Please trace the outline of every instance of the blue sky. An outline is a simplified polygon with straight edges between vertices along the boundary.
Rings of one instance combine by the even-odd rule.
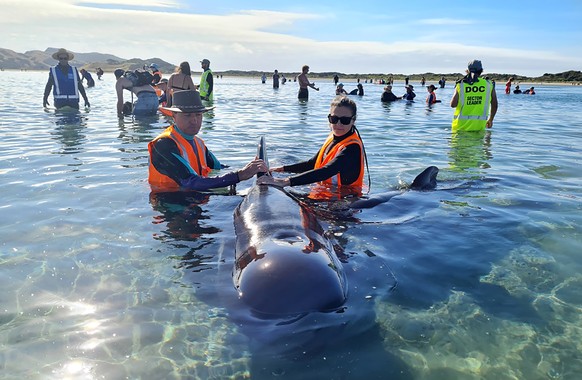
[[[335,71],[346,73],[388,73],[409,74],[429,72],[444,73],[463,72],[469,59],[482,59],[485,72],[507,73],[535,76],[569,70],[582,70],[582,29],[579,25],[582,14],[582,0],[570,0],[553,3],[530,1],[441,2],[429,1],[304,1],[237,1],[127,0],[92,0],[87,2],[72,0],[0,0],[0,5],[7,14],[0,26],[3,38],[0,47],[22,52],[50,47],[64,47],[75,52],[94,52],[111,53],[123,58],[147,58],[158,57],[175,64],[187,60],[195,69],[202,58],[210,59],[213,70],[299,71],[302,64],[309,64],[312,72]]]

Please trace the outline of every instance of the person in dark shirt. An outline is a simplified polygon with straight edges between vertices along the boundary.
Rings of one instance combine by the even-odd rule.
[[[530,88],[525,90],[523,93],[524,94],[534,95],[535,93],[534,87],[530,87]]]
[[[93,87],[95,86],[95,82],[90,73],[84,69],[82,69],[79,71],[81,75],[81,82],[84,80],[88,81],[87,82],[87,87]]]
[[[415,86],[411,85],[407,85],[406,88],[406,92],[402,97],[402,99],[410,101],[415,100],[413,99],[417,96],[416,95],[413,90]]]
[[[169,127],[147,145],[150,154],[149,175],[149,183],[154,191],[169,191],[190,190],[203,191],[215,188],[227,187],[250,178],[258,172],[267,172],[267,165],[261,159],[253,159],[243,169],[220,176],[207,177],[211,170],[225,168],[205,145],[203,140],[196,136],[201,129],[203,113],[211,109],[203,106],[198,91],[192,90],[174,91],[173,100],[173,106],[165,108],[173,113],[175,124]]]
[[[151,69],[153,78],[152,79],[151,85],[156,85],[161,80],[162,76],[162,74],[157,64],[155,63],[151,63],[149,67]]]
[[[295,164],[272,168],[270,172],[288,172],[297,174],[284,178],[275,178],[271,176],[263,176],[257,179],[258,184],[270,184],[280,186],[295,186],[321,182],[330,185],[335,185],[339,188],[348,187],[361,190],[363,185],[364,169],[364,151],[362,141],[354,124],[356,119],[357,107],[355,102],[346,96],[338,96],[332,101],[328,118],[329,126],[331,132],[326,141],[320,149],[312,158]]]
[[[388,85],[384,87],[384,92],[382,93],[381,100],[383,102],[388,102],[395,101],[401,99],[401,97],[397,97],[392,91],[392,86],[390,85]]]

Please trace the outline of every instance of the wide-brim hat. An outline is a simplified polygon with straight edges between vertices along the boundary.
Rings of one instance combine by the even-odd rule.
[[[58,51],[52,54],[52,58],[56,60],[59,60],[59,56],[67,54],[66,55],[68,56],[67,60],[71,60],[74,58],[74,54],[71,52],[70,52],[63,48],[60,48]]]
[[[162,107],[162,109],[174,112],[181,113],[202,113],[208,111],[216,107],[205,107],[202,103],[199,92],[195,90],[181,90],[173,93],[172,100],[172,107]]]

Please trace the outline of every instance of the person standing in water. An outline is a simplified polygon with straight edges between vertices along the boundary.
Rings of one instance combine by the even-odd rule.
[[[273,81],[273,87],[274,89],[278,89],[279,87],[279,79],[280,77],[277,69],[275,69],[274,72],[273,77],[272,75]]]
[[[193,89],[197,88],[196,87],[191,77],[191,71],[190,66],[188,61],[182,61],[176,71],[169,78],[166,87],[166,104],[169,108],[172,104],[172,95],[174,91]]]
[[[214,93],[213,88],[213,74],[210,68],[210,62],[208,59],[204,59],[200,61],[203,72],[201,75],[200,82],[198,89],[199,90],[201,99],[208,101],[213,101],[213,97]]]
[[[159,99],[155,90],[151,85],[147,83],[142,85],[134,85],[132,81],[125,76],[125,71],[119,68],[114,71],[114,73],[116,80],[115,86],[117,98],[117,112],[118,118],[122,118],[126,115],[145,116],[152,116],[157,114],[159,103]],[[137,98],[134,103],[128,102],[124,102],[123,91],[125,90],[131,91],[133,100],[133,94],[135,94]]]
[[[298,99],[303,100],[308,100],[309,96],[308,87],[310,87],[319,92],[319,88],[315,87],[315,84],[310,82],[306,74],[309,72],[309,66],[305,64],[302,68],[302,73],[298,77],[299,86]]]
[[[87,82],[87,87],[93,87],[95,86],[95,82],[91,75],[87,70],[83,69],[80,70],[81,76],[81,82],[84,80],[88,81]]]
[[[482,131],[493,126],[493,121],[498,108],[498,101],[494,87],[490,81],[480,77],[483,71],[481,60],[474,60],[468,63],[468,74],[460,81],[455,85],[455,92],[449,105],[455,109],[452,124],[452,131]]]
[[[347,195],[358,195],[362,192],[364,173],[364,150],[363,143],[357,130],[355,124],[357,113],[357,104],[347,96],[336,96],[332,101],[327,119],[330,133],[323,145],[315,155],[308,160],[293,164],[272,168],[270,172],[283,172],[300,173],[284,178],[275,178],[271,176],[263,176],[257,179],[258,184],[269,184],[283,187],[319,183],[330,189],[333,185],[341,197]],[[329,191],[325,191],[326,195],[330,195]]]
[[[514,79],[513,77],[510,77],[506,83],[505,90],[505,94],[509,94],[511,93],[511,89],[512,83]]]
[[[56,53],[52,54],[52,58],[58,61],[57,65],[49,69],[49,77],[45,87],[43,99],[43,108],[49,106],[48,98],[52,89],[55,109],[59,109],[67,106],[72,108],[79,109],[79,102],[80,94],[83,98],[85,103],[85,107],[91,107],[83,85],[76,67],[69,65],[69,61],[74,58],[74,54],[61,47]]]
[[[433,84],[427,86],[427,90],[428,94],[426,99],[426,103],[429,105],[430,105],[441,102],[440,100],[437,100],[435,92],[436,88]]]
[[[267,172],[268,168],[264,161],[259,159],[253,159],[242,169],[219,176],[209,177],[210,172],[214,169],[225,168],[206,146],[203,140],[197,136],[202,126],[203,114],[213,108],[203,106],[198,90],[193,90],[176,91],[173,95],[173,107],[164,108],[173,113],[174,124],[170,126],[148,144],[148,149],[150,157],[148,182],[154,192],[164,192],[188,190],[204,191],[215,188],[227,187],[248,179],[259,172]]]

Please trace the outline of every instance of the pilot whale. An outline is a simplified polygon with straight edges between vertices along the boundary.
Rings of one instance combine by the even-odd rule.
[[[436,189],[437,183],[437,175],[439,171],[438,167],[434,166],[429,166],[418,175],[415,178],[409,188],[401,191],[393,191],[379,194],[366,198],[361,198],[350,203],[349,207],[353,209],[364,209],[371,208],[377,205],[388,201],[394,197],[402,194],[407,190],[427,191]]]
[[[246,304],[256,313],[264,315],[297,315],[311,312],[339,310],[347,299],[347,280],[341,263],[334,250],[332,242],[326,235],[323,228],[313,213],[282,188],[270,185],[261,185],[255,184],[234,211],[234,222],[236,237],[235,260],[233,272],[233,281],[240,298]],[[266,161],[264,139],[261,138],[258,156]]]

